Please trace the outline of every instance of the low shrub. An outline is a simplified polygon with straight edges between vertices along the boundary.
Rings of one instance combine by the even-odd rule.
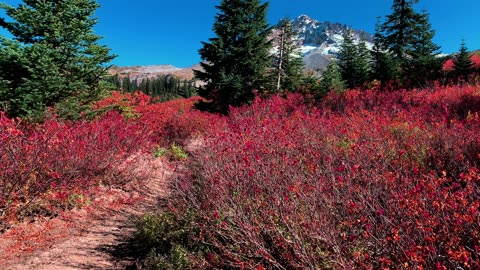
[[[300,96],[292,95],[285,99],[276,97],[266,100],[257,99],[253,105],[231,110],[227,129],[204,134],[205,144],[198,156],[198,169],[194,175],[178,179],[174,184],[172,204],[179,214],[188,211],[194,212],[195,228],[199,230],[196,240],[211,249],[212,254],[203,257],[209,268],[231,269],[386,269],[393,268],[416,269],[475,269],[480,267],[480,206],[478,199],[480,192],[480,177],[478,169],[480,158],[480,136],[478,132],[480,121],[477,116],[459,117],[451,108],[466,94],[478,95],[478,86],[440,88],[421,91],[405,91],[378,93],[371,91],[350,91],[340,95],[328,97],[316,107],[307,106]]]
[[[69,191],[81,186],[85,190],[100,182],[104,184],[121,184],[129,179],[117,178],[119,170],[129,170],[129,166],[123,166],[126,159],[149,145],[149,132],[141,123],[128,121],[118,113],[112,112],[101,118],[91,121],[84,121],[66,122],[54,118],[46,120],[43,124],[28,124],[16,119],[8,119],[5,115],[0,113],[0,179],[1,183],[0,192],[0,209],[2,218],[15,218],[25,209],[39,200],[48,193],[55,193],[59,195],[59,200],[67,204],[72,200]]]
[[[199,230],[194,226],[192,214],[187,212],[182,214],[180,219],[172,212],[168,211],[160,214],[147,214],[141,217],[137,222],[137,229],[135,239],[138,244],[143,250],[143,267],[150,269],[194,269],[203,268],[202,257],[207,248],[194,240],[198,237]]]

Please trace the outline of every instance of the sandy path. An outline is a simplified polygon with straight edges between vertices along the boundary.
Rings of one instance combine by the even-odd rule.
[[[165,207],[165,201],[169,179],[174,173],[175,169],[173,165],[164,160],[148,158],[140,160],[136,169],[143,172],[138,182],[125,190],[105,190],[104,196],[99,196],[93,201],[92,206],[77,210],[69,211],[56,218],[47,221],[30,224],[24,224],[0,236],[0,261],[1,269],[47,269],[51,270],[60,269],[124,269],[133,268],[135,258],[129,255],[128,250],[122,251],[122,247],[126,246],[126,241],[131,238],[134,228],[133,219],[146,212],[157,211]]]

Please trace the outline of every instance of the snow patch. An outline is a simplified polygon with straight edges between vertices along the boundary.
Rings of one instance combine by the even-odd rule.
[[[308,46],[302,46],[301,49],[302,54],[304,54],[304,55],[315,49],[317,49],[317,47],[315,46],[310,46],[306,45]]]

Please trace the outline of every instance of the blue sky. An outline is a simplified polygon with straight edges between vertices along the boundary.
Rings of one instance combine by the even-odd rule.
[[[95,29],[96,33],[104,36],[102,42],[110,47],[118,57],[112,62],[119,66],[134,65],[170,64],[180,67],[192,66],[200,61],[198,50],[201,46],[201,41],[206,41],[215,35],[211,30],[216,12],[215,6],[219,4],[221,0],[178,0],[174,1],[158,0],[97,0],[102,6],[96,13],[99,22]],[[371,0],[367,1],[341,0],[326,1],[318,0],[271,0],[268,12],[268,19],[271,24],[275,24],[281,18],[287,16],[293,18],[305,13],[316,20],[338,22],[373,33],[377,16],[384,16],[390,13],[391,0]],[[461,38],[465,39],[469,49],[480,49],[480,0],[421,0],[416,6],[417,10],[426,9],[429,14],[432,26],[436,31],[435,41],[444,53],[450,53],[458,51]],[[22,1],[16,0],[3,0],[3,2],[15,5]],[[0,34],[5,34],[1,29]]]

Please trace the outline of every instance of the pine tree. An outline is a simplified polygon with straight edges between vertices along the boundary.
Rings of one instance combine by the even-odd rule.
[[[304,78],[303,71],[303,58],[296,39],[296,34],[293,28],[291,20],[288,17],[281,20],[277,27],[280,33],[278,37],[276,38],[275,43],[278,47],[278,51],[273,56],[273,70],[274,88],[277,93],[281,90],[286,90],[295,91],[301,84]]]
[[[462,40],[459,52],[453,59],[454,69],[455,76],[464,80],[468,80],[468,77],[472,71],[472,69],[474,65],[473,61],[471,59],[471,53],[468,52],[468,49],[466,45],[464,40],[462,38]]]
[[[115,90],[117,90],[121,89],[122,83],[120,79],[120,77],[117,73],[115,76],[112,76],[111,80]]]
[[[435,33],[431,28],[429,21],[428,14],[424,11],[420,14],[415,11],[413,5],[419,0],[394,0],[392,7],[393,14],[387,16],[382,28],[383,32],[383,41],[389,51],[393,53],[394,59],[399,67],[399,73],[404,82],[408,82],[413,83],[409,86],[418,86],[423,84],[429,80],[435,79],[441,69],[440,62],[437,58],[439,47],[432,42]]]
[[[365,42],[364,38],[357,44],[354,43],[351,31],[347,31],[343,36],[344,40],[343,44],[342,44],[338,58],[338,65],[340,68],[343,80],[344,80],[348,88],[353,88],[361,86],[368,80],[370,65],[370,54]]]
[[[374,40],[374,44],[371,53],[372,64],[371,67],[371,74],[370,79],[380,81],[382,89],[385,85],[385,84],[397,80],[398,76],[398,72],[399,68],[397,63],[394,61],[392,53],[389,49],[385,44],[384,38],[381,32],[381,27],[380,18],[377,18],[377,22],[375,28]]]
[[[122,91],[130,92],[130,81],[131,81],[129,77],[130,76],[127,76],[122,79],[122,87],[120,87],[124,90]]]
[[[409,48],[412,42],[418,19],[418,13],[413,8],[413,4],[418,3],[419,0],[393,0],[392,10],[392,14],[388,15],[383,25],[384,41],[387,46],[394,54],[401,66],[407,61],[408,57]]]
[[[0,78],[4,83],[4,87],[0,91],[0,101],[7,102],[9,107],[8,112],[11,116],[41,114],[45,107],[53,105],[66,98],[73,96],[91,97],[99,93],[100,85],[108,69],[107,65],[114,57],[106,46],[97,44],[101,37],[93,33],[93,26],[97,23],[97,19],[92,18],[99,5],[93,0],[47,1],[25,0],[17,8],[4,3],[0,4],[0,8],[4,10],[11,20],[0,18],[0,25],[13,35],[13,41],[2,37],[0,43]]]
[[[216,20],[213,27],[216,37],[210,38],[208,42],[203,42],[203,47],[199,51],[200,55],[203,60],[201,64],[203,71],[195,70],[195,77],[207,83],[199,89],[199,95],[210,101],[208,104],[204,103],[198,107],[209,107],[208,109],[228,114],[229,105],[236,106],[251,102],[254,98],[254,90],[262,90],[266,84],[266,69],[271,65],[270,52],[271,45],[267,38],[270,30],[266,20],[267,3],[262,4],[260,0],[223,0],[217,8],[219,12],[215,18]]]
[[[418,14],[417,23],[413,35],[411,44],[408,50],[408,55],[410,56],[407,67],[406,65],[404,75],[410,80],[412,80],[413,86],[422,86],[425,82],[437,79],[442,67],[438,57],[440,47],[433,43],[433,38],[435,34],[435,31],[431,29],[431,25],[429,21],[428,15],[424,9],[421,14]]]
[[[370,52],[366,44],[365,38],[366,37],[362,36],[360,41],[357,46],[357,58],[355,64],[355,73],[356,81],[358,86],[362,86],[363,85],[368,81],[370,72],[370,63],[371,61]]]
[[[343,36],[343,43],[342,43],[338,58],[338,64],[342,77],[346,84],[347,88],[355,88],[357,84],[356,75],[356,63],[358,56],[358,52],[357,47],[354,43],[351,32],[350,31],[346,31]]]
[[[336,61],[331,61],[328,65],[325,72],[323,73],[319,88],[319,92],[315,94],[317,98],[318,98],[331,91],[340,92],[344,91],[345,87],[345,83],[342,78],[341,70]]]

